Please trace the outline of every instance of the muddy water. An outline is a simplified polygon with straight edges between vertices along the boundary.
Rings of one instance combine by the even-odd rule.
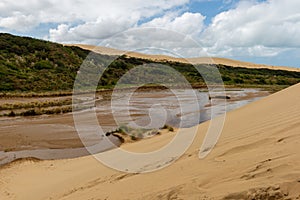
[[[175,92],[164,90],[152,92],[138,92],[133,94],[123,93],[118,93],[112,97],[112,101],[107,102],[103,101],[97,104],[95,109],[98,116],[100,125],[106,129],[112,129],[116,128],[114,125],[106,123],[101,124],[102,116],[111,116],[118,125],[125,124],[132,126],[155,128],[162,127],[165,123],[177,127],[182,127],[184,128],[194,126],[200,123],[211,119],[216,116],[243,106],[249,103],[257,100],[270,94],[269,93],[258,89],[233,89],[230,91],[226,91],[226,95],[230,97],[227,101],[220,99],[209,100],[209,96],[218,96],[219,92],[212,92],[210,93],[197,90],[176,90]]]
[[[268,95],[270,93],[254,89],[236,89],[238,90],[227,91],[225,95],[230,96],[230,100],[225,101],[217,99],[210,101],[208,92],[196,90],[181,90],[171,91],[167,90],[147,91],[137,91],[133,93],[123,92],[119,92],[113,95],[111,100],[103,100],[99,96],[95,102],[95,107],[90,109],[78,112],[85,123],[87,133],[84,137],[90,147],[97,144],[97,151],[99,152],[114,148],[120,145],[120,141],[116,137],[109,136],[111,143],[101,139],[101,137],[94,132],[93,125],[88,123],[91,121],[89,113],[93,112],[96,114],[99,124],[104,132],[116,129],[120,125],[125,124],[137,128],[141,127],[145,128],[159,128],[166,124],[178,127],[190,127],[211,119],[218,115],[238,108]],[[13,144],[16,150],[0,151],[0,164],[8,163],[19,158],[34,157],[40,159],[58,159],[79,157],[89,154],[80,142],[78,135],[74,126],[72,114],[57,116],[43,116],[36,118],[26,118],[4,119],[0,120],[0,133],[1,139],[0,143],[5,144],[5,138],[9,146],[11,138],[19,141]],[[218,91],[210,94],[212,96],[218,96]]]

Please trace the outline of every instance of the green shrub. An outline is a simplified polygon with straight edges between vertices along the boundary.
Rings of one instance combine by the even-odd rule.
[[[7,115],[10,117],[15,117],[17,115],[13,112],[15,111],[9,111],[11,112]]]
[[[174,130],[174,128],[166,124],[160,129],[169,129],[167,130],[173,132]]]
[[[26,111],[21,113],[22,116],[34,116],[39,114],[33,109],[30,110],[28,110]]]
[[[52,63],[51,65],[50,61],[44,60],[40,61],[39,60],[36,64],[35,62],[34,68],[40,70],[45,69],[49,69],[53,68]]]
[[[136,141],[137,139],[138,138],[134,135],[131,135],[131,140]]]
[[[172,132],[174,131],[174,128],[173,127],[169,127],[168,130]]]

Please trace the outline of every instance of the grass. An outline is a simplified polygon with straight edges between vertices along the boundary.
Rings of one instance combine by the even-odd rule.
[[[130,127],[126,125],[120,125],[117,129],[110,131],[106,132],[106,134],[104,135],[108,136],[112,135],[119,138],[122,143],[126,142],[124,141],[131,142],[132,142],[140,140],[146,138],[150,136],[159,135],[162,133],[156,129],[145,129],[141,128],[137,129]],[[174,132],[174,128],[168,125],[164,125],[161,129],[166,129],[170,132]]]
[[[54,100],[38,101],[30,102],[22,103],[24,102],[12,103],[5,103],[1,105],[0,106],[0,111],[3,110],[23,109],[32,108],[36,108],[51,107],[58,106],[71,105],[72,103],[72,99],[66,99],[62,100]]]
[[[72,112],[72,106],[63,106],[59,107],[52,107],[44,109],[37,108],[33,108],[27,109],[20,111],[16,111],[12,110],[6,113],[2,114],[2,116],[12,117],[21,116],[36,116],[45,114],[48,115],[57,114],[61,114],[65,113]]]
[[[67,90],[65,91],[57,91],[39,92],[35,92],[17,91],[13,91],[3,92],[5,91],[0,92],[0,98],[12,98],[16,97],[25,98],[44,97],[57,97],[70,96],[72,95],[72,91]]]

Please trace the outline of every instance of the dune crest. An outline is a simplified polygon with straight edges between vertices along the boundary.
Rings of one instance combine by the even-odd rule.
[[[147,59],[155,61],[169,61],[186,63],[197,64],[219,64],[234,67],[238,67],[258,69],[263,68],[263,69],[282,70],[300,72],[300,68],[296,68],[284,66],[273,66],[262,64],[258,64],[229,59],[225,58],[212,57],[212,58],[208,57],[190,58],[177,58],[169,56],[163,55],[152,55],[135,52],[129,52],[121,50],[111,48],[107,47],[88,45],[82,44],[73,44],[67,46],[77,46],[83,49],[93,51],[97,53],[109,55],[122,55],[124,54],[130,57],[134,57],[138,58]]]

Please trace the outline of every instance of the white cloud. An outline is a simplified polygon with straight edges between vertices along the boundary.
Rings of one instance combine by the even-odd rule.
[[[163,16],[157,17],[139,26],[136,24],[142,17],[142,13],[136,14],[127,14],[127,19],[121,18],[105,17],[100,20],[85,23],[76,27],[70,27],[63,32],[58,28],[50,31],[50,39],[57,41],[70,41],[68,42],[80,41],[94,43],[98,43],[100,39],[104,39],[116,33],[121,32],[133,27],[158,27],[175,31],[191,36],[200,42],[203,48],[207,50],[210,55],[223,56],[275,56],[288,49],[300,46],[300,1],[296,0],[271,0],[266,2],[246,1],[242,1],[234,8],[216,15],[209,27],[205,27],[204,22],[205,17],[198,13],[182,13],[174,11],[165,13]],[[123,39],[118,43],[129,48],[135,46],[137,47],[153,45],[170,49],[175,49],[178,42],[178,35],[174,34],[162,33],[157,34],[149,32],[138,31],[135,37],[136,42],[131,38]],[[148,17],[154,14],[152,8],[156,6],[151,6],[143,9],[147,14],[143,15]],[[187,50],[189,56],[195,56],[195,54]],[[120,47],[114,42],[115,47]],[[182,45],[187,45],[187,42]]]
[[[74,27],[70,27],[69,25],[65,24],[61,24],[55,29],[50,29],[49,34],[49,39],[53,41],[69,43],[89,43],[98,44],[102,40],[111,36],[119,32],[126,30],[134,25],[138,19],[120,18],[100,18],[95,21],[85,23]]]
[[[131,29],[124,32],[117,34],[112,37],[106,39],[99,44],[101,46],[105,46],[114,48],[119,49],[131,51],[137,51],[145,53],[158,54],[162,54],[183,57],[196,57],[201,55],[199,54],[203,54],[202,49],[192,38],[191,36],[187,34],[181,33],[175,30],[168,29],[161,27],[150,27],[145,26]]]
[[[203,30],[204,28],[204,19],[206,18],[199,13],[192,13],[186,12],[182,14],[179,10],[166,12],[162,17],[157,17],[150,21],[139,25],[136,23],[141,19],[135,15],[129,15],[125,18],[102,17],[92,22],[87,22],[81,25],[75,27],[71,27],[66,24],[60,25],[55,29],[50,29],[50,39],[54,41],[73,43],[90,43],[98,45],[104,45],[119,49],[130,50],[149,48],[154,47],[162,49],[167,49],[176,53],[180,53],[181,56],[183,52],[178,49],[178,42],[181,41],[180,46],[186,48],[186,50],[194,46],[187,46],[192,43],[189,37],[193,37],[198,38]],[[186,51],[190,54],[185,53],[184,56],[192,55],[199,56],[200,49],[191,54],[191,51]],[[128,32],[125,31],[134,28]],[[107,40],[103,42],[106,38]]]
[[[33,28],[39,24],[52,22],[53,23],[70,23],[80,21],[87,23],[97,23],[101,19],[105,20],[110,19],[119,20],[123,18],[133,18],[138,20],[146,17],[150,17],[161,13],[166,10],[171,9],[177,6],[181,6],[187,3],[189,0],[176,0],[170,1],[166,0],[154,1],[146,0],[142,1],[138,0],[116,0],[112,1],[108,0],[91,0],[87,1],[83,0],[42,0],[44,1],[36,0],[17,1],[5,0],[0,1],[0,27],[12,30],[22,31],[21,26],[14,21],[22,21],[26,18],[27,24],[26,22],[27,28]],[[11,20],[12,17],[15,20]]]
[[[205,17],[198,13],[191,13],[187,12],[182,14],[176,12],[169,12],[161,17],[156,18],[139,26],[135,26],[135,28],[124,31],[110,37],[112,35],[104,35],[108,38],[100,43],[99,39],[97,44],[101,46],[106,46],[119,49],[134,51],[138,51],[146,53],[159,54],[161,53],[169,55],[186,57],[189,56],[199,56],[202,50],[192,39],[192,37],[198,38],[204,27],[203,21]]]
[[[27,15],[27,16],[20,13],[16,13],[15,16],[0,18],[0,27],[22,31],[28,31],[33,25],[37,25],[38,23],[38,22],[35,17],[31,15]]]
[[[179,32],[180,33],[189,35],[193,37],[199,37],[199,34],[203,31],[204,27],[204,23],[205,17],[199,13],[193,13],[187,12],[179,16],[176,15],[177,13],[174,16],[174,13],[167,14],[162,17],[153,19],[153,20],[142,25],[141,27],[159,27]]]
[[[209,47],[209,50],[214,54],[224,53],[224,55],[232,54],[237,55],[269,56],[274,56],[281,52],[286,48],[295,47],[300,47],[300,15],[300,1],[296,0],[288,0],[284,1],[280,0],[271,0],[263,3],[257,3],[254,1],[243,1],[238,4],[236,8],[219,14],[215,17],[209,27],[205,31],[201,39],[203,45]]]

